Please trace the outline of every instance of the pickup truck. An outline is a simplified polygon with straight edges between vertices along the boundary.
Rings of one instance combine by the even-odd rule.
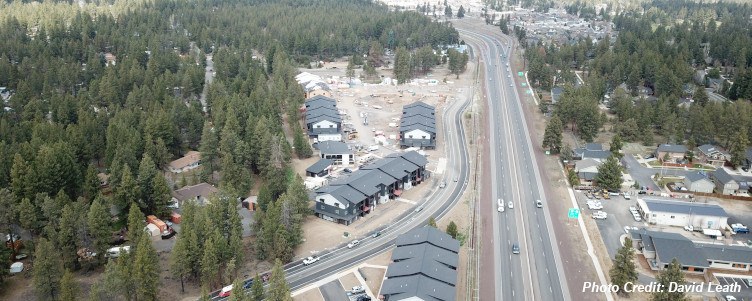
[[[312,264],[318,261],[319,259],[319,257],[315,256],[310,256],[312,257],[308,257],[303,260],[303,264],[307,266],[308,265]]]

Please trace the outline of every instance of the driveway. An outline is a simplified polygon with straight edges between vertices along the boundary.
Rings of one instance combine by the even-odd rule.
[[[622,159],[622,164],[627,170],[627,171],[637,183],[642,186],[648,187],[652,190],[660,191],[658,185],[650,177],[655,174],[656,170],[642,166],[636,159],[632,154],[626,154]]]

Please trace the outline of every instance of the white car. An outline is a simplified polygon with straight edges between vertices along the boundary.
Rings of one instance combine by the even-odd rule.
[[[350,249],[354,247],[359,245],[359,240],[355,239],[357,240],[354,240],[349,243],[348,243],[347,247]]]
[[[625,226],[624,229],[626,234],[629,234],[630,232],[630,230],[636,230],[639,228],[635,227]]]
[[[505,208],[504,210],[504,203],[502,199],[497,199],[498,212],[504,212]]]
[[[642,220],[641,216],[638,214],[633,214],[633,219],[634,217],[635,221],[641,222]]]
[[[319,261],[319,257],[315,256],[310,256],[312,257],[308,257],[303,260],[303,264],[307,266],[308,265],[312,264],[318,261]]]
[[[511,201],[509,201],[508,204],[509,209],[513,209],[513,202]]]
[[[536,200],[536,207],[538,208],[542,208],[543,205],[542,204],[541,200]]]
[[[595,219],[606,219],[607,217],[607,213],[602,211],[597,211],[591,216]]]
[[[694,227],[691,225],[687,225],[689,226],[685,226],[684,228],[686,231],[690,231],[690,232],[694,231]]]

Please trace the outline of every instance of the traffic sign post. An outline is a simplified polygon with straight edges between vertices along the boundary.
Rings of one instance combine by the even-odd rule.
[[[579,211],[581,210],[574,208],[570,208],[568,213],[568,217],[577,219],[579,216]]]
[[[518,72],[518,76],[524,76],[524,73],[522,72]]]

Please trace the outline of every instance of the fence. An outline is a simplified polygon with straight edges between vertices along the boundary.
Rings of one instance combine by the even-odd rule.
[[[747,201],[752,201],[752,197],[739,196],[720,194],[715,193],[693,192],[679,190],[675,189],[673,185],[666,185],[668,189],[672,192],[683,193],[690,193],[695,195],[696,196],[714,197],[718,198],[729,199]]]

